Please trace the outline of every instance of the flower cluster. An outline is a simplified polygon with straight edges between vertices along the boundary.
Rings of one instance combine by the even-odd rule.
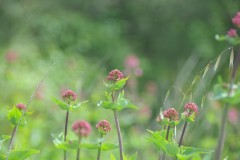
[[[171,121],[177,121],[178,119],[178,112],[173,108],[169,108],[171,109],[168,109],[165,111],[163,113],[164,118],[166,118],[170,120]]]
[[[82,137],[88,137],[91,132],[91,129],[92,131],[90,124],[88,122],[81,120],[77,120],[79,121],[74,122],[72,126],[72,130],[74,131],[77,136]]]
[[[20,103],[18,104],[16,104],[16,108],[17,108],[22,111],[23,110],[27,109],[26,108],[26,106],[24,104]]]
[[[190,102],[186,104],[184,108],[184,112],[186,116],[189,116],[193,114],[194,112],[194,114],[198,114],[198,107],[195,103],[191,102]]]
[[[117,69],[113,70],[112,70],[107,77],[108,80],[111,81],[117,82],[118,81],[124,78],[124,76],[122,72]]]
[[[62,95],[63,99],[66,101],[75,101],[77,97],[76,93],[70,90],[66,90]]]
[[[111,131],[111,127],[110,123],[106,120],[101,120],[103,121],[99,121],[96,126],[96,127],[99,131],[100,133],[105,134]]]
[[[238,27],[239,29],[240,27],[240,12],[238,12],[232,19],[232,23]],[[237,37],[238,35],[237,34],[237,30],[235,29],[230,29],[227,33],[228,36],[231,37]]]

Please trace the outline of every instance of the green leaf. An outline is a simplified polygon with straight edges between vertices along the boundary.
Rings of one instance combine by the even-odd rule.
[[[69,106],[69,110],[72,111],[79,109],[82,105],[83,104],[89,102],[88,100],[86,101],[84,101],[75,105],[71,105]]]
[[[110,156],[110,160],[116,160],[115,156],[112,154]]]
[[[177,154],[177,156],[180,160],[184,159],[183,160],[191,158],[196,157],[200,154],[209,154],[213,152],[212,150],[209,150],[197,148],[191,147],[181,146],[181,153]]]
[[[69,110],[70,106],[66,103],[62,101],[57,99],[58,98],[51,97],[53,98],[51,98],[54,103],[57,104],[60,109],[65,110]]]
[[[7,117],[13,125],[17,125],[22,116],[22,113],[18,108],[14,107],[13,106],[13,110],[12,108],[8,113]]]
[[[181,115],[181,119],[183,119],[185,121],[190,122],[194,122],[195,120],[196,114],[194,111],[191,115],[187,116],[184,114],[186,113],[182,113]]]
[[[110,109],[112,110],[116,109],[117,105],[116,107],[116,103],[114,103],[107,101],[101,101],[96,105],[105,109]]]
[[[216,84],[214,87],[213,91],[214,95],[213,99],[221,101],[227,103],[232,104],[230,105],[235,105],[240,103],[240,87],[237,85],[233,85],[233,90],[231,94],[229,96],[229,87],[231,87],[227,84],[221,83],[220,84]]]
[[[123,88],[126,83],[126,81],[127,81],[129,77],[125,77],[127,78],[124,78],[116,82],[113,87],[113,90],[119,90]]]
[[[9,155],[9,160],[23,160],[34,154],[36,154],[40,152],[41,151],[30,149],[27,149],[23,150],[12,150]]]
[[[148,141],[153,143],[157,148],[159,151],[160,149],[164,151],[170,156],[176,156],[180,151],[180,149],[177,144],[173,141],[167,141],[165,137],[166,137],[164,131],[156,132],[150,131],[148,130],[151,135],[152,136],[147,138]]]
[[[0,149],[1,151],[1,147],[3,143],[4,142],[12,137],[8,135],[1,135],[0,138]]]
[[[106,151],[114,150],[115,149],[119,147],[119,145],[118,144],[106,143],[106,142],[102,144],[101,149],[101,150]]]

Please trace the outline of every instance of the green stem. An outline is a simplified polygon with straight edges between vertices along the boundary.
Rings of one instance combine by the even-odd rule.
[[[102,139],[103,135],[104,134],[100,133],[100,139],[98,151],[97,160],[100,160],[101,151]]]
[[[179,147],[182,145],[183,137],[186,130],[187,125],[187,121],[185,121],[184,125],[180,139],[179,143]]]
[[[219,136],[217,149],[216,150],[216,160],[220,160],[221,158],[222,151],[224,147],[225,136],[226,132],[225,130],[226,126],[227,115],[229,106],[228,104],[225,104],[224,109],[222,112],[221,125]]]
[[[67,133],[68,127],[68,123],[69,111],[66,112],[65,126],[64,138],[64,142],[66,142]],[[64,160],[67,160],[67,152],[68,151],[64,150]]]
[[[167,130],[166,136],[166,140],[168,140],[170,129],[171,128],[170,125],[168,125]],[[166,154],[163,150],[163,153],[162,160],[164,160],[166,155]],[[159,159],[160,160],[161,160],[160,156]]]
[[[77,155],[76,160],[80,160],[80,148],[78,148],[77,151]],[[81,137],[79,137],[78,142],[80,145],[81,143]]]
[[[115,125],[116,125],[118,137],[119,145],[120,156],[120,160],[123,160],[123,151],[122,140],[121,131],[118,118],[117,113],[117,111],[115,110],[113,110],[114,112]],[[112,91],[112,100],[113,104],[115,100],[114,97],[114,91]]]

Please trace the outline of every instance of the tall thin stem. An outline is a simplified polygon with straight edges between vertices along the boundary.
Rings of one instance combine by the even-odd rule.
[[[117,130],[119,144],[120,158],[120,160],[123,160],[123,151],[122,140],[121,131],[118,118],[117,113],[117,111],[116,110],[112,110],[114,111],[114,117]],[[112,90],[112,101],[114,104],[114,93]]]
[[[168,140],[170,129],[171,128],[170,125],[168,125],[167,130],[166,136],[166,140]],[[167,153],[163,152],[162,160],[164,160],[166,155],[166,154]],[[160,156],[159,159],[160,160],[161,160]]]
[[[9,151],[12,150],[13,137],[15,136],[17,129],[17,125],[15,125],[11,136],[10,142],[8,148]]]
[[[10,152],[12,148],[12,144],[14,140],[14,138],[16,135],[18,128],[26,113],[29,106],[37,92],[42,84],[44,80],[48,74],[48,72],[47,72],[42,79],[38,84],[36,88],[33,93],[28,100],[27,105],[26,103],[26,108],[22,113],[22,115],[20,119],[16,125],[15,126],[13,130],[9,144],[8,151],[7,149],[6,156],[6,160],[8,160],[8,157]]]
[[[80,148],[78,148],[77,151],[77,155],[76,160],[80,160]],[[81,137],[79,137],[78,142],[80,145],[81,141]]]
[[[187,125],[187,121],[185,121],[184,125],[180,139],[179,143],[179,147],[182,145],[183,137],[186,130]]]
[[[102,132],[101,134],[100,132],[100,139],[98,151],[97,160],[100,160],[101,150],[102,141],[101,140],[103,136]]]
[[[227,104],[225,104],[224,109],[222,112],[221,125],[219,136],[217,149],[216,150],[216,160],[220,160],[221,159],[222,149],[223,151],[225,137],[226,131],[225,132],[226,124],[227,116],[229,105]]]
[[[65,125],[64,138],[64,143],[66,140],[68,127],[68,123],[69,111],[67,111],[66,114]],[[64,150],[64,160],[67,160],[67,152],[68,151]]]

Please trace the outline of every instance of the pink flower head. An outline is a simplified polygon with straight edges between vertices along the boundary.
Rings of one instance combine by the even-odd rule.
[[[236,37],[237,35],[237,31],[234,29],[230,29],[227,33],[228,36],[231,37]]]
[[[17,108],[22,111],[23,110],[27,109],[26,108],[26,106],[24,104],[20,103],[18,104],[16,104],[16,108]]]
[[[240,12],[239,12],[235,15],[236,16],[232,18],[232,23],[237,26],[240,27]]]
[[[231,108],[228,113],[228,121],[229,119],[230,123],[235,124],[237,124],[239,118],[239,114],[237,109],[235,108]]]
[[[184,108],[184,111],[186,112],[184,112],[186,116],[188,116],[192,114],[193,113],[198,114],[199,112],[198,111],[198,107],[195,103],[191,102],[190,102],[186,104]]]
[[[171,119],[173,121],[177,121],[178,119],[178,112],[173,108],[171,108],[163,112],[163,113],[164,118],[168,118],[171,122]]]
[[[106,134],[106,133],[111,131],[111,127],[110,123],[106,120],[101,120],[103,121],[99,121],[96,126],[96,127],[99,131],[101,133]]]
[[[75,101],[77,97],[76,93],[70,90],[66,90],[65,93],[64,91],[62,96],[64,100],[69,101]]]
[[[7,62],[12,63],[16,61],[18,57],[17,53],[13,51],[8,51],[5,56],[5,57],[7,61]]]
[[[107,77],[107,79],[111,81],[115,81],[115,82],[120,80],[124,78],[123,74],[122,73],[122,72],[117,69],[113,70],[112,70]]]
[[[77,120],[79,121],[75,121],[72,126],[72,130],[74,131],[77,136],[82,137],[88,137],[91,132],[92,129],[91,128],[90,124],[87,122],[83,120]]]
[[[139,65],[139,60],[137,56],[135,55],[129,55],[125,60],[125,66],[128,68],[132,68],[130,69],[137,68]]]

